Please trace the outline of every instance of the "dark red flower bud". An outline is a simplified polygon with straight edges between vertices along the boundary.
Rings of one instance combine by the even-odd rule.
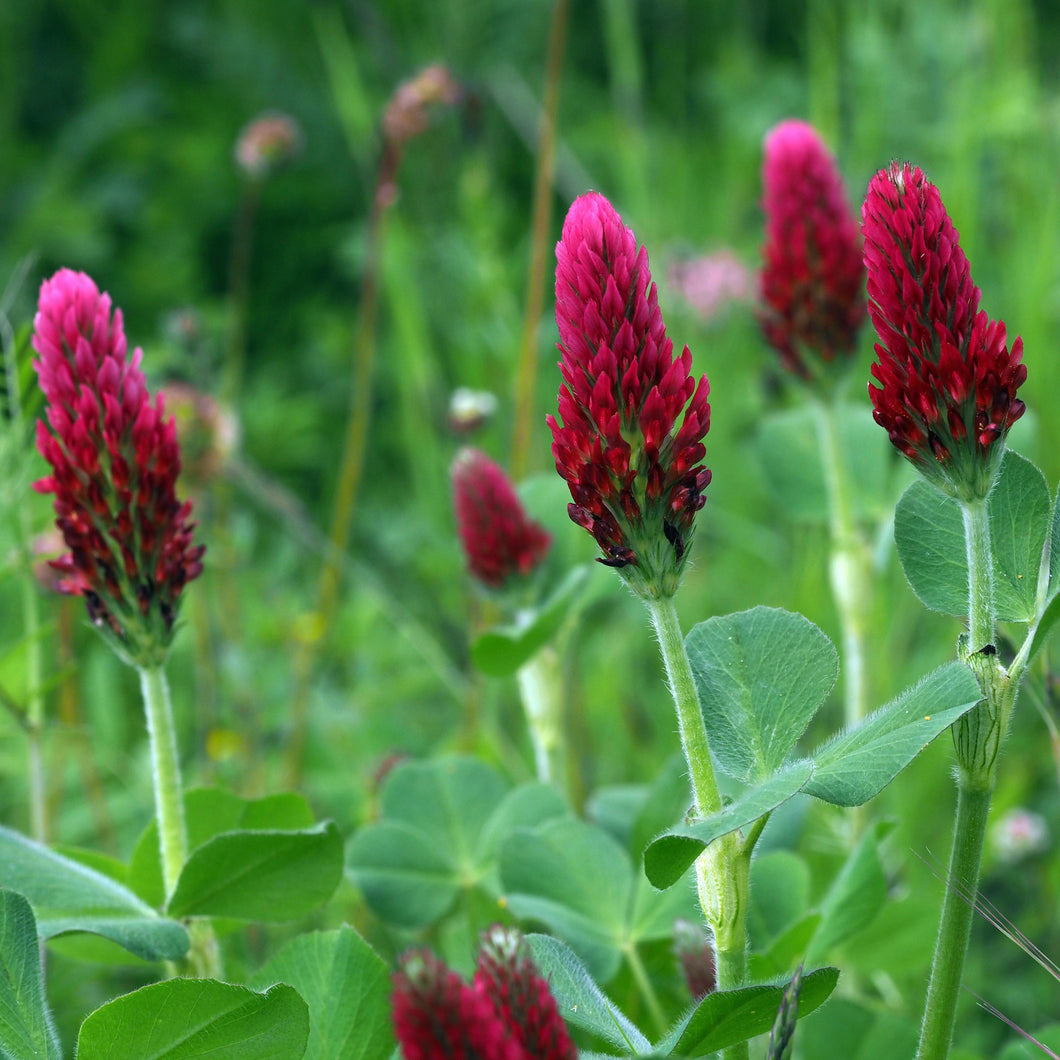
[[[87,275],[64,269],[42,285],[32,342],[40,358],[33,363],[47,401],[47,423],[37,423],[37,444],[53,473],[35,484],[36,490],[55,494],[56,523],[70,552],[52,564],[63,576],[59,588],[85,597],[91,619],[125,658],[144,665],[160,663],[171,641],[183,587],[201,573],[204,546],[194,546],[190,504],[178,501],[175,488],[180,462],[174,421],[165,419],[162,397],[152,406],[140,363],[143,352],[137,348],[129,358],[120,309],[111,316],[111,302]]]
[[[522,937],[518,931],[500,926],[495,926],[484,934],[474,983],[475,988],[490,999],[515,1040],[521,1045],[526,1056],[535,1060],[577,1060],[577,1052],[546,981],[537,971]]]
[[[500,589],[511,577],[524,577],[532,573],[546,557],[551,544],[551,536],[539,523],[527,517],[513,485],[501,467],[479,450],[465,448],[457,455],[451,470],[454,505],[458,530],[470,572],[486,586]]]
[[[829,363],[855,353],[857,337],[866,315],[865,276],[857,219],[847,202],[843,181],[834,160],[815,129],[805,122],[790,120],[773,127],[765,139],[763,166],[763,210],[767,224],[760,281],[762,306],[758,317],[764,334],[777,351],[785,368],[804,378],[812,377],[820,363]]]
[[[674,922],[673,932],[674,952],[677,957],[692,997],[698,1000],[717,990],[717,976],[715,948],[710,934],[703,926],[684,919],[680,919]]]
[[[652,597],[670,596],[676,591],[688,554],[695,514],[702,506],[710,472],[700,465],[706,451],[701,441],[710,427],[709,385],[704,375],[697,385],[691,373],[692,356],[687,346],[675,360],[672,341],[667,337],[645,251],[604,196],[589,192],[571,204],[557,249],[556,316],[560,337],[562,383],[558,401],[560,420],[548,417],[557,469],[569,486],[573,502],[568,509],[572,520],[592,533],[605,555],[600,562],[618,568],[635,591]]]
[[[871,371],[879,386],[868,385],[876,421],[887,430],[892,443],[926,476],[946,491],[968,500],[986,497],[999,465],[1007,432],[1026,409],[1015,395],[1027,376],[1020,337],[1008,348],[1005,323],[992,321],[979,308],[980,292],[971,280],[970,267],[937,189],[917,167],[894,162],[871,179],[862,212],[871,317],[879,338],[875,348],[878,360]]]
[[[529,1060],[519,1043],[514,1040],[490,998],[465,983],[429,951],[413,951],[402,958],[400,970],[393,977],[392,1013],[396,1037],[406,1060]]]

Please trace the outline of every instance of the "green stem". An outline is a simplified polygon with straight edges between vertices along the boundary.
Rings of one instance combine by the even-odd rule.
[[[25,561],[21,580],[23,621],[27,647],[27,673],[26,726],[28,738],[28,759],[31,832],[33,838],[42,843],[47,841],[48,825],[43,747],[44,727],[44,703],[41,691],[43,680],[43,664],[40,631],[40,619],[38,590],[33,572],[30,540],[31,532],[28,507],[22,505],[18,519],[19,544]]]
[[[564,790],[562,759],[564,741],[562,733],[562,705],[559,686],[559,660],[555,649],[545,646],[517,671],[517,678],[534,754],[536,775],[539,781],[554,784]]]
[[[993,594],[993,573],[989,519],[986,498],[974,501],[964,501],[961,505],[965,531],[968,570],[969,574],[969,653],[978,651],[994,641],[995,617]]]
[[[868,550],[858,531],[853,512],[848,478],[845,474],[837,424],[837,403],[821,403],[817,408],[818,435],[828,502],[831,540],[830,583],[841,627],[843,648],[844,720],[849,728],[868,715],[867,661],[865,620],[871,586],[868,568],[870,559]]]
[[[916,1060],[943,1060],[947,1056],[953,1031],[963,969],[974,910],[966,896],[974,893],[977,886],[992,793],[992,787],[974,788],[963,775],[959,783],[954,842],[919,1046]]]
[[[183,810],[182,787],[168,683],[162,666],[138,667],[149,735],[156,810],[158,824],[164,887],[167,901],[172,894],[187,856],[187,838]]]
[[[958,800],[949,872],[925,1008],[917,1060],[944,1060],[949,1051],[974,910],[967,898],[977,887],[996,771],[996,757],[1022,672],[1007,675],[993,655],[981,650],[994,642],[995,624],[990,529],[986,499],[961,502],[966,539],[969,597],[969,636],[964,655],[982,687],[985,700],[957,722],[953,729],[958,761]]]
[[[712,764],[707,733],[690,664],[686,652],[673,598],[644,598],[659,642],[670,688],[676,708],[682,747],[689,771],[695,809],[698,816],[704,817],[717,812],[723,807]]]
[[[638,951],[635,943],[628,943],[624,949],[633,977],[647,1005],[652,1020],[659,1035],[665,1034],[669,1024],[656,992],[647,973]]]

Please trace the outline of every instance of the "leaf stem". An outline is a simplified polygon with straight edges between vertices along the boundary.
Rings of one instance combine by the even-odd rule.
[[[628,961],[632,974],[645,1001],[658,1034],[663,1035],[668,1027],[667,1019],[656,992],[642,961],[635,942],[630,942],[625,946],[623,951]]]
[[[969,578],[969,638],[968,649],[970,653],[976,652],[993,642],[995,626],[995,615],[993,595],[993,573],[989,516],[986,498],[972,501],[962,501],[961,507],[964,524]]]

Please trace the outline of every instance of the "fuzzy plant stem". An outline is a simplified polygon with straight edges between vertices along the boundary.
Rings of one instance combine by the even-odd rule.
[[[858,532],[852,508],[849,476],[845,475],[837,422],[838,409],[834,403],[821,403],[817,410],[818,435],[828,502],[831,540],[830,584],[841,627],[843,651],[844,719],[847,727],[852,727],[866,716],[869,708],[866,660],[866,616],[871,585],[868,567],[871,555]]]
[[[697,877],[704,914],[714,930],[717,955],[718,990],[726,990],[742,985],[746,971],[746,917],[748,902],[750,847],[742,848],[735,834],[720,837],[697,861]],[[682,745],[691,780],[694,806],[699,818],[721,811],[722,803],[711,759],[708,737],[689,660],[672,597],[645,599],[659,643],[670,688],[676,708]],[[748,1060],[749,1044],[743,1041],[722,1051],[723,1060]]]
[[[916,1060],[945,1060],[950,1047],[974,910],[962,895],[976,893],[994,784],[1000,719],[1011,707],[1011,702],[1000,702],[1001,697],[1010,698],[1008,682],[999,696],[999,685],[983,678],[980,672],[990,672],[986,666],[973,666],[981,680],[987,700],[958,722],[954,730],[958,756],[958,801],[948,878]],[[993,642],[995,618],[989,520],[986,499],[962,503],[969,575],[969,630],[966,656],[971,659]],[[995,656],[979,654],[979,658],[996,670]]]
[[[517,679],[534,755],[536,776],[539,781],[553,784],[564,790],[562,718],[562,703],[560,689],[559,660],[555,650],[547,645],[517,671]]]
[[[164,888],[167,901],[172,894],[187,857],[187,837],[183,809],[183,797],[177,748],[168,683],[162,665],[138,667],[149,737],[156,811],[158,822]]]

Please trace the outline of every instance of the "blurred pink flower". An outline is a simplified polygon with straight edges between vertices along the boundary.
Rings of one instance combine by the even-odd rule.
[[[63,576],[59,588],[85,597],[90,617],[120,652],[138,663],[160,662],[171,641],[183,588],[201,573],[204,547],[194,545],[190,503],[180,504],[175,489],[180,460],[174,421],[165,419],[162,396],[152,405],[140,364],[143,352],[137,348],[129,359],[120,309],[111,316],[111,302],[87,275],[63,269],[42,285],[32,343],[40,358],[33,363],[47,401],[47,424],[37,421],[37,446],[52,468],[52,474],[34,484],[40,492],[55,494],[56,523],[70,552],[52,564]]]
[[[668,281],[682,296],[704,321],[708,322],[718,317],[734,302],[748,301],[754,296],[755,278],[752,271],[731,249],[724,249],[684,261],[671,263],[667,275]]]

